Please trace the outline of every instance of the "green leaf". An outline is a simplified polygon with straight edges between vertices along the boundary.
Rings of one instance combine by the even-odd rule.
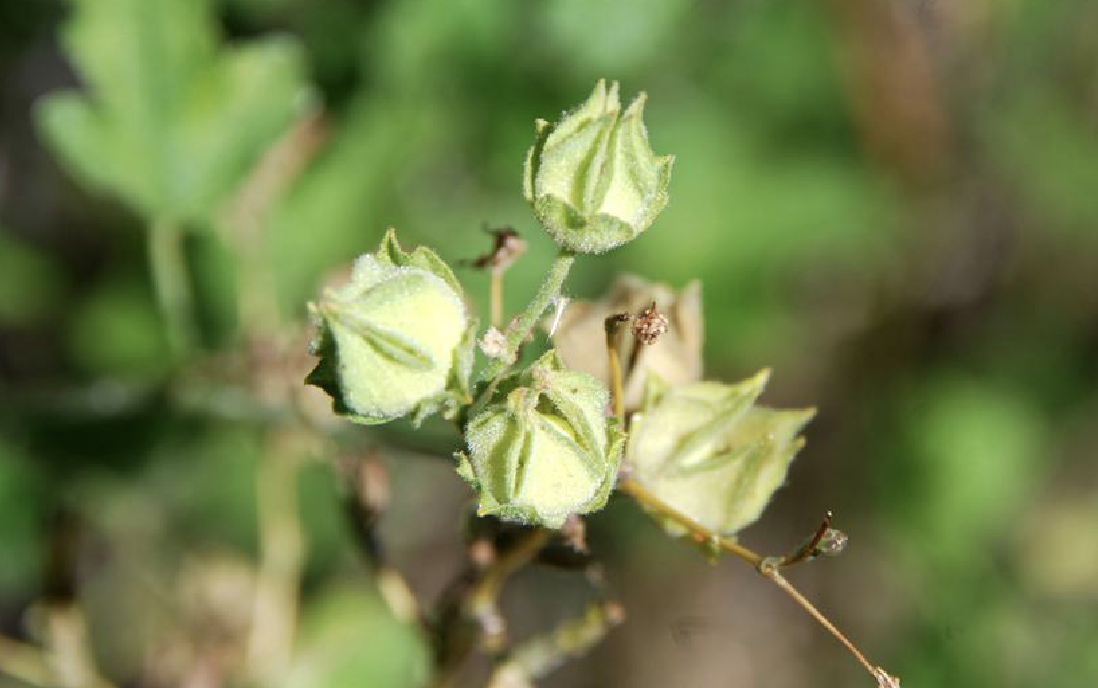
[[[72,0],[74,11],[63,32],[63,46],[84,85],[84,93],[66,92],[49,95],[36,106],[36,121],[43,135],[72,173],[90,187],[116,195],[145,216],[207,224],[223,200],[238,186],[263,151],[311,103],[311,92],[305,81],[301,52],[296,43],[286,38],[264,39],[237,46],[220,47],[207,0]]]

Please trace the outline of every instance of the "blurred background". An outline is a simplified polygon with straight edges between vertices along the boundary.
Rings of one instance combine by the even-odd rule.
[[[256,365],[305,371],[305,306],[326,274],[375,246],[389,224],[410,244],[430,243],[452,264],[486,252],[482,224],[515,226],[531,248],[506,278],[509,313],[527,303],[555,250],[521,199],[521,165],[534,123],[582,100],[599,77],[621,80],[624,96],[648,92],[647,122],[654,151],[677,154],[668,209],[642,237],[609,255],[579,260],[566,289],[575,298],[597,298],[619,272],[680,286],[703,281],[706,376],[733,381],[772,366],[767,404],[820,408],[786,486],[742,541],[765,553],[793,549],[830,508],[851,541],[843,557],[804,565],[789,577],[874,659],[911,686],[1092,687],[1098,682],[1098,10],[1089,0],[832,0],[800,3],[769,0],[494,0],[82,0],[75,2],[2,0],[0,25],[0,684],[150,686],[232,686],[262,641],[251,628],[254,590],[277,602],[299,589],[299,615],[271,613],[295,638],[279,685],[396,688],[424,686],[429,654],[421,634],[388,612],[344,512],[346,487],[327,448],[287,446],[251,402],[300,394],[296,388],[253,389]],[[560,688],[871,685],[862,668],[781,592],[734,559],[712,565],[693,546],[668,539],[627,499],[588,519],[588,539],[629,619],[594,650],[539,683]],[[352,446],[378,452],[391,474],[391,504],[380,524],[390,556],[428,606],[463,569],[462,517],[471,496],[447,460],[460,438],[442,422],[415,432],[401,421],[383,430],[332,425]],[[533,565],[506,587],[502,606],[518,639],[579,614],[594,594],[579,575]],[[165,326],[146,252],[173,229],[197,321],[187,336]],[[460,267],[457,275],[485,313],[487,277]],[[289,549],[268,541],[262,523],[289,521]],[[46,670],[51,655],[69,657],[72,672],[60,678]],[[296,457],[290,470],[270,470],[272,453]]]

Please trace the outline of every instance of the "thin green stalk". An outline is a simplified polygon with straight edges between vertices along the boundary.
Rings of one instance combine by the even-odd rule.
[[[501,324],[502,318],[503,282],[503,270],[494,267],[490,272],[490,323],[492,327],[499,328]]]
[[[505,334],[507,347],[506,355],[494,359],[480,375],[481,381],[490,381],[490,385],[474,406],[472,416],[484,405],[490,397],[500,379],[515,361],[519,347],[532,331],[537,322],[560,292],[564,282],[575,260],[576,254],[566,249],[561,249],[551,266],[537,294],[520,315],[516,317],[508,327]]]
[[[193,317],[193,305],[183,241],[184,237],[181,227],[175,221],[160,219],[153,223],[149,230],[148,251],[151,272],[158,305],[165,322],[169,345],[173,354],[178,358],[186,354],[196,341]]]

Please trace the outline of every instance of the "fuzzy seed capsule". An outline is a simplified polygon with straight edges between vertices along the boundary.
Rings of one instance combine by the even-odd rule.
[[[815,411],[773,409],[754,405],[765,384],[769,373],[765,371],[736,385],[708,382],[698,382],[671,388],[651,390],[641,411],[634,416],[625,457],[633,476],[665,503],[715,533],[728,536],[755,522],[785,478],[789,465],[804,441],[797,435]]]
[[[537,137],[527,156],[524,178],[524,192],[538,219],[560,246],[581,253],[602,253],[631,240],[649,227],[668,202],[667,191],[673,156],[657,157],[650,148],[643,119],[645,96],[642,92],[622,114],[617,81],[607,90],[605,80],[600,80],[586,102],[555,125],[537,120]]]
[[[422,247],[409,254],[401,249],[391,229],[376,252],[357,259],[350,282],[339,288],[326,290],[319,302],[310,306],[319,327],[312,351],[320,360],[306,380],[330,393],[335,411],[357,422],[369,424],[386,422],[412,413],[415,423],[436,410],[451,416],[468,396],[468,382],[474,326],[468,319],[458,284],[447,266],[431,250]]]
[[[565,369],[555,351],[550,351],[525,372],[501,384],[494,401],[470,421],[466,430],[467,455],[459,455],[459,472],[479,493],[479,514],[493,514],[503,519],[560,528],[570,515],[586,513],[602,508],[615,481],[624,441],[616,420],[604,417],[609,395],[603,385],[590,375]]]

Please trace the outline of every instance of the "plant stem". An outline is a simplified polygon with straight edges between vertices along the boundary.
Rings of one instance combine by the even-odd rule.
[[[765,563],[759,567],[759,573],[772,581],[812,616],[842,644],[872,676],[877,677],[878,668],[871,664],[852,642],[798,590],[785,578],[781,574],[778,566],[769,563]]]
[[[720,536],[664,502],[637,481],[629,477],[619,481],[618,489],[634,498],[646,509],[661,517],[665,518],[686,529],[692,539],[699,543],[710,545],[729,552],[753,566],[758,567],[763,563],[764,557],[741,545],[734,539]]]
[[[664,502],[637,481],[630,478],[624,478],[619,482],[618,489],[634,498],[645,508],[685,529],[695,541],[727,551],[755,567],[759,573],[773,582],[803,608],[850,651],[857,660],[882,686],[899,685],[898,681],[882,669],[870,663],[851,641],[844,635],[778,571],[787,557],[764,557],[732,539],[713,532]]]
[[[154,288],[159,308],[164,319],[170,348],[176,358],[184,356],[194,344],[195,334],[193,315],[193,303],[184,248],[184,235],[179,223],[161,217],[150,226],[148,241],[148,253]]]
[[[502,320],[503,270],[496,268],[490,269],[490,323],[492,327],[499,328]]]
[[[474,617],[486,610],[494,607],[504,583],[516,572],[532,560],[545,546],[549,541],[551,532],[547,529],[538,527],[531,531],[495,561],[472,590],[466,605],[467,612]]]
[[[268,428],[265,448],[257,475],[257,492],[260,546],[260,560],[256,586],[251,632],[248,643],[248,662],[251,675],[261,686],[276,686],[284,677],[290,663],[294,631],[296,625],[298,588],[303,554],[303,537],[299,520],[297,496],[298,451],[289,432]]]
[[[550,540],[552,533],[547,529],[538,527],[525,532],[520,539],[500,555],[463,590],[455,608],[458,613],[452,616],[444,608],[439,615],[444,624],[440,638],[455,638],[452,645],[436,657],[436,671],[431,683],[431,688],[452,688],[459,671],[477,643],[498,652],[506,642],[506,627],[498,609],[498,599],[503,587],[509,578],[534,559]]]
[[[514,650],[506,660],[496,666],[488,683],[488,688],[507,688],[519,685],[532,685],[531,681],[543,677],[571,658],[581,656],[601,641],[610,630],[624,620],[624,610],[618,602],[608,601],[591,604],[581,617],[565,621],[550,633],[528,640]]]
[[[615,314],[610,316],[605,320],[606,344],[607,350],[613,412],[616,417],[624,423],[625,417],[625,411],[623,387],[623,377],[619,350],[621,345],[622,335],[621,325],[629,319],[627,314]]]
[[[507,350],[505,355],[495,359],[480,373],[479,380],[491,382],[470,410],[470,417],[475,416],[489,400],[499,381],[517,358],[518,349],[532,331],[538,320],[560,293],[563,284],[575,260],[576,254],[566,249],[561,249],[551,265],[545,279],[534,298],[519,316],[515,318],[507,328],[505,333]]]
[[[8,676],[28,685],[39,686],[57,685],[57,679],[50,663],[49,655],[39,648],[15,639],[0,635],[0,676]]]

